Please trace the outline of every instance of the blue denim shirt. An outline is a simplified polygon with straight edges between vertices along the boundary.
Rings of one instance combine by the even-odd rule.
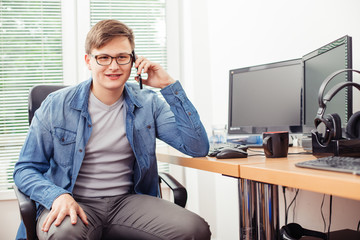
[[[88,110],[88,100],[92,78],[75,86],[66,88],[50,94],[35,114],[27,136],[14,170],[14,180],[19,189],[36,202],[38,207],[38,215],[44,207],[50,209],[54,200],[62,194],[67,193],[71,194],[85,154],[85,147],[92,132],[92,122]],[[135,193],[158,196],[158,175],[155,149],[157,137],[185,154],[196,157],[204,156],[208,153],[209,145],[206,132],[195,108],[187,97],[180,83],[178,81],[160,90],[166,102],[159,98],[155,92],[147,89],[140,90],[137,83],[126,83],[123,93],[126,105],[126,134],[136,158],[133,177]],[[25,238],[23,230],[21,235]]]

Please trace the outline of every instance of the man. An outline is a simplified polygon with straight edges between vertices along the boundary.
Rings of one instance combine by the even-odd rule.
[[[19,189],[36,201],[38,205],[37,236],[42,239],[210,239],[209,226],[202,218],[191,212],[159,198],[157,167],[155,151],[155,138],[159,138],[184,153],[193,156],[204,156],[208,153],[209,145],[206,133],[196,110],[186,96],[179,82],[174,80],[161,66],[141,56],[134,61],[134,38],[132,30],[117,20],[102,20],[89,31],[86,41],[86,50],[85,61],[92,74],[90,79],[75,86],[66,88],[49,95],[37,112],[34,117],[14,171],[14,180]],[[132,66],[138,69],[137,74],[143,72],[148,74],[148,78],[143,80],[145,85],[159,88],[166,101],[161,100],[153,91],[145,89],[140,90],[138,84],[125,82],[129,79]]]

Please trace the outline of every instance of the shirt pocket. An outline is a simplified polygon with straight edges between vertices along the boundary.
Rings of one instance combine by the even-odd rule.
[[[72,131],[57,127],[57,128],[54,129],[55,140],[54,138],[54,161],[63,166],[68,166],[72,164],[72,161],[75,148],[76,138],[76,133]]]
[[[153,121],[151,122],[146,124],[141,128],[137,130],[137,131],[139,138],[137,139],[139,144],[139,146],[137,147],[141,148],[146,149],[147,154],[154,155],[155,151],[156,133],[155,125]]]

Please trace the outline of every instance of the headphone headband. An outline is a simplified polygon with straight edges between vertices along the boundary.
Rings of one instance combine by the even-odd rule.
[[[333,87],[333,88],[329,90],[327,94],[323,97],[324,105],[326,100],[326,102],[329,102],[333,97],[333,96],[343,88],[349,86],[353,86],[360,90],[360,84],[359,84],[352,82],[342,82],[337,84]]]
[[[336,76],[343,72],[355,72],[360,74],[360,71],[353,69],[341,69],[343,70],[339,70],[329,75],[322,83],[319,89],[318,100],[320,108],[326,108],[326,102],[323,100],[330,101],[334,95],[344,87],[352,85],[358,88],[359,90],[360,85],[352,82],[344,82],[346,83],[350,83],[345,86],[341,86],[344,84],[338,84],[333,87],[328,93],[325,97],[327,98],[323,98],[324,92],[325,89],[328,83]]]

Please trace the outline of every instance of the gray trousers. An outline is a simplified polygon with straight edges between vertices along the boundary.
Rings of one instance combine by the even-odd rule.
[[[57,228],[53,223],[47,233],[41,231],[41,227],[49,211],[45,209],[39,217],[37,224],[37,233],[39,240],[48,239],[64,239],[68,240],[73,239],[89,239],[93,240],[108,239],[141,240],[139,239],[154,240],[189,239],[209,240],[211,235],[209,225],[199,216],[166,200],[146,195],[132,194],[122,196],[99,198],[75,198],[86,214],[90,225],[86,226],[79,217],[76,224],[72,226],[69,215],[64,220]]]

